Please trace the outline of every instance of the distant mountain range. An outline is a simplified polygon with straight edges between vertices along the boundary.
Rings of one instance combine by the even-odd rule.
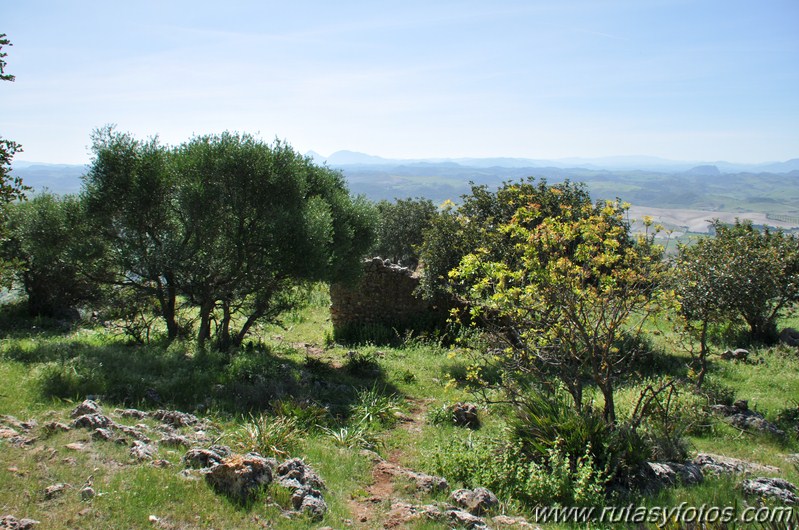
[[[674,173],[688,171],[698,167],[709,167],[714,166],[722,173],[758,172],[777,173],[786,173],[799,170],[799,158],[781,162],[770,162],[754,164],[744,164],[721,161],[710,162],[704,161],[677,161],[655,157],[641,156],[623,156],[596,158],[536,159],[503,157],[487,158],[474,158],[390,159],[352,151],[342,150],[325,157],[313,151],[305,153],[318,163],[326,163],[331,167],[354,166],[453,166],[487,168],[491,167],[502,168],[546,168],[612,170],[641,170]]]
[[[799,217],[799,159],[759,164],[734,164],[726,162],[682,162],[650,157],[616,157],[593,159],[536,160],[520,158],[482,158],[397,160],[349,151],[339,151],[326,158],[311,151],[306,154],[317,162],[342,171],[353,193],[365,195],[374,200],[413,197],[426,197],[438,203],[448,199],[456,201],[469,190],[469,182],[494,187],[508,180],[516,180],[530,176],[556,182],[566,180],[584,182],[594,199],[619,198],[638,206],[732,212],[759,212],[771,215]],[[36,192],[47,189],[54,193],[77,193],[81,187],[81,177],[88,168],[83,165],[44,164],[19,161],[14,163],[14,173]]]
[[[87,165],[51,164],[20,161],[14,161],[13,166],[13,173],[22,178],[24,184],[32,188],[35,193],[46,189],[54,193],[61,194],[77,193],[80,189],[82,184],[81,177],[86,173]]]

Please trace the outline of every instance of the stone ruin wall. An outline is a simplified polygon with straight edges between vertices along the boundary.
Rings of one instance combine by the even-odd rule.
[[[354,285],[332,284],[330,288],[331,304],[331,318],[334,330],[341,330],[353,325],[378,324],[400,328],[419,320],[420,316],[443,313],[413,294],[421,279],[409,269],[393,264],[389,261],[376,257],[363,262],[363,276]]]

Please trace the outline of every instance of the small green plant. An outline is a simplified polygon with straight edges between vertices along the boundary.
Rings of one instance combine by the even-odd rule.
[[[792,432],[798,436],[799,436],[799,405],[795,402],[781,410],[777,415],[776,420],[779,425],[782,426],[785,431]]]
[[[52,362],[40,366],[38,378],[38,386],[41,394],[46,397],[67,398],[82,398],[87,395],[100,395],[105,394],[108,387],[108,383],[102,372],[95,364],[77,359],[72,359],[66,362],[58,363]]]
[[[300,428],[306,431],[311,431],[329,425],[332,419],[329,409],[309,400],[300,401],[291,399],[283,399],[272,402],[271,407],[275,415],[279,417],[289,418],[294,420]]]
[[[346,353],[346,359],[344,365],[345,370],[350,374],[362,377],[373,377],[381,373],[381,367],[379,363],[377,354],[373,351],[363,352],[352,350]]]
[[[452,425],[452,411],[450,405],[442,405],[441,407],[431,408],[427,414],[427,422],[435,425]]]
[[[351,417],[356,423],[371,424],[376,424],[384,426],[391,426],[397,421],[397,413],[400,412],[399,403],[399,398],[394,394],[386,394],[375,385],[369,388],[357,390],[357,400],[351,409]]]
[[[352,426],[345,426],[337,428],[322,428],[323,432],[328,435],[335,445],[352,449],[366,449],[374,451],[379,447],[380,442],[375,433],[369,429],[367,425],[360,423]]]
[[[462,483],[467,487],[483,486],[489,488],[501,497],[515,500],[527,506],[562,504],[572,506],[592,506],[601,505],[605,498],[606,474],[595,465],[590,446],[586,447],[582,455],[576,458],[564,451],[561,440],[557,440],[541,463],[530,459],[521,444],[500,440],[480,439],[474,442],[471,436],[465,440],[455,440],[437,450],[433,458],[435,471],[452,481]]]
[[[552,394],[532,392],[524,396],[517,405],[514,416],[511,421],[511,442],[519,446],[526,458],[538,463],[547,461],[554,449],[571,456],[573,460],[572,465],[576,465],[576,459],[589,448],[593,464],[606,473],[609,478],[624,480],[637,472],[639,468],[651,455],[651,447],[641,431],[627,421],[619,422],[613,428],[605,419],[601,411],[588,402],[579,410],[575,407],[570,395],[558,389]]]
[[[400,378],[404,383],[409,384],[415,383],[417,381],[417,377],[414,373],[409,370],[404,370],[401,374]]]
[[[264,414],[256,416],[250,415],[248,421],[230,435],[232,439],[232,443],[244,452],[256,452],[264,456],[272,456],[278,458],[284,458],[295,452],[302,442],[305,432],[300,426],[295,418],[282,416],[275,416],[271,417]]]
[[[708,405],[722,404],[725,405],[732,405],[735,398],[735,391],[731,388],[715,378],[707,378],[701,389],[697,389],[697,394],[705,398]]]
[[[280,506],[284,510],[291,510],[293,506],[291,498],[292,496],[293,490],[282,486],[276,483],[271,483],[267,490],[269,498],[272,502]]]

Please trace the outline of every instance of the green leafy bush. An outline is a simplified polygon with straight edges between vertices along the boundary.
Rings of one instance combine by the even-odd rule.
[[[432,220],[437,215],[437,209],[433,202],[428,199],[419,198],[413,199],[396,199],[394,203],[383,200],[377,203],[378,220],[377,241],[372,253],[385,258],[391,259],[394,263],[401,263],[415,269],[419,261],[418,251],[423,239],[423,233],[429,226]]]
[[[512,499],[529,506],[561,504],[575,506],[592,506],[602,504],[605,498],[605,473],[595,465],[589,445],[576,457],[564,451],[561,440],[554,440],[554,447],[548,450],[542,462],[532,460],[520,443],[482,439],[474,443],[470,440],[454,440],[439,448],[433,459],[436,472],[455,482],[459,482],[468,487],[485,486],[504,498]]]
[[[28,202],[16,203],[10,212],[9,224],[11,239],[4,243],[6,253],[23,264],[18,274],[28,298],[28,308],[31,315],[36,315],[63,318],[73,312],[76,306],[99,299],[100,289],[96,279],[99,274],[97,263],[105,250],[95,232],[91,230],[81,202],[77,196],[58,196],[48,193],[41,193]]]

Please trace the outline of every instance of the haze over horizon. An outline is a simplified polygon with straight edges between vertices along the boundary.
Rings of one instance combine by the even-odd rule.
[[[0,134],[24,146],[17,159],[49,163],[87,163],[91,131],[109,122],[142,138],[158,134],[165,143],[177,144],[194,135],[232,130],[285,139],[300,152],[332,153],[346,149],[393,159],[510,157],[548,160],[646,155],[676,161],[759,163],[799,159],[799,11],[799,3],[790,0],[765,2],[658,0],[653,2],[568,0],[561,2],[406,2],[393,6],[364,2],[238,2],[224,5],[206,1],[114,3],[91,1],[56,3],[35,1],[0,6],[0,32],[9,36],[7,73],[17,75],[16,83],[0,83]]]

